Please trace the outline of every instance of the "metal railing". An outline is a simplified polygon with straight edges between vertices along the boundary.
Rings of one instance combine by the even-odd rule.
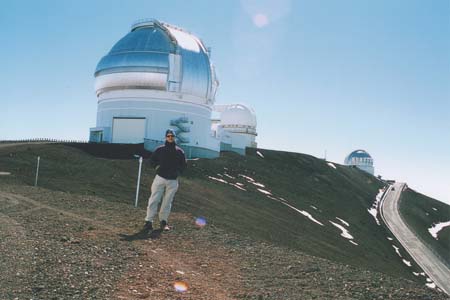
[[[0,140],[0,144],[11,143],[88,143],[88,141],[84,140],[61,139],[43,138],[31,138],[29,139],[18,139],[4,140]]]

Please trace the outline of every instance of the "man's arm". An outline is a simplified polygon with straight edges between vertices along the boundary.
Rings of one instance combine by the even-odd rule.
[[[182,151],[178,151],[179,153],[179,170],[180,174],[184,172],[184,171],[187,167],[187,164],[185,156],[184,151],[180,150]]]
[[[160,165],[160,153],[161,148],[157,148],[152,154],[150,159],[150,163],[151,167],[156,168]]]

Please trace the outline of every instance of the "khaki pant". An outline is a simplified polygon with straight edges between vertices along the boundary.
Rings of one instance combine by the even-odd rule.
[[[145,221],[153,221],[158,212],[158,207],[162,197],[162,202],[159,213],[159,221],[165,220],[167,223],[171,208],[173,199],[175,194],[178,189],[179,184],[177,179],[173,180],[169,180],[156,175],[152,184],[151,189],[151,195],[148,202],[147,213]]]

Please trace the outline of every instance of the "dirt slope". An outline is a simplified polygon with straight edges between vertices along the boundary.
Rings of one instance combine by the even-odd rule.
[[[315,257],[290,249],[241,237],[209,224],[199,230],[194,224],[194,216],[186,213],[173,213],[171,223],[176,227],[173,231],[156,240],[121,241],[118,234],[134,232],[140,228],[145,211],[141,208],[135,209],[129,205],[108,201],[100,197],[80,195],[0,182],[0,249],[2,253],[0,264],[0,299],[448,299],[443,295],[414,282],[356,268]],[[173,288],[176,281],[187,282],[188,290],[182,294]]]

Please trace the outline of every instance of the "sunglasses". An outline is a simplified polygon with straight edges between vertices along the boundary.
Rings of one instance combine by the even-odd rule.
[[[173,139],[174,135],[168,135],[165,137],[169,137],[167,138],[172,137]]]

